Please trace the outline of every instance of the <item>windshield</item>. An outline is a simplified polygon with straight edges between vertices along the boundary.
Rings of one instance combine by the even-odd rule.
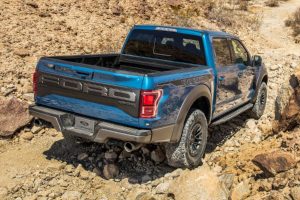
[[[123,53],[126,54],[160,59],[181,62],[195,64],[206,65],[202,40],[200,36],[196,36],[172,32],[153,30],[136,30],[138,29],[132,31],[126,44]]]

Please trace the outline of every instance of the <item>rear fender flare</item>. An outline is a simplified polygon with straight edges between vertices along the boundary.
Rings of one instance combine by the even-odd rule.
[[[212,98],[210,88],[205,85],[199,85],[192,89],[192,90],[186,98],[183,103],[181,107],[178,115],[176,121],[173,131],[172,135],[171,142],[177,142],[180,140],[185,121],[188,113],[194,103],[200,98],[204,97],[209,100],[210,107],[209,119],[207,119],[208,123],[209,124],[211,120],[212,112]]]

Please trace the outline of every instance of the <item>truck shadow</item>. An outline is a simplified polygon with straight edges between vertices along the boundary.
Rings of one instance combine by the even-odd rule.
[[[235,135],[240,129],[244,128],[246,123],[247,119],[251,119],[250,118],[247,114],[243,113],[223,124],[215,126],[209,127],[209,133],[208,142],[206,150],[206,153],[210,153],[214,151],[218,146],[222,146],[225,142]]]
[[[45,151],[44,154],[48,160],[55,159],[73,166],[74,169],[80,165],[87,171],[94,172],[98,175],[104,178],[103,171],[104,166],[111,163],[119,168],[119,174],[116,178],[116,180],[120,180],[128,178],[128,182],[134,184],[139,183],[143,183],[163,177],[177,169],[168,166],[166,160],[161,163],[155,163],[151,158],[150,153],[156,149],[157,145],[148,145],[144,148],[131,153],[124,153],[121,143],[116,142],[111,144],[98,144],[90,142],[76,141],[71,142],[67,140],[63,139],[54,143],[49,150]],[[245,122],[248,117],[244,114],[235,118],[224,124],[212,127],[209,128],[210,134],[206,153],[210,153],[214,151],[216,147],[221,146],[237,132],[245,126]],[[105,157],[105,152],[114,152],[119,156],[113,161],[108,161]]]
[[[119,169],[119,174],[114,180],[119,181],[127,178],[129,183],[136,184],[143,183],[160,178],[175,170],[173,167],[168,166],[166,162],[156,163],[150,159],[150,152],[156,149],[156,145],[149,145],[145,146],[147,153],[140,150],[130,153],[124,152],[120,145],[116,143],[110,145],[98,144],[90,142],[83,142],[79,141],[72,144],[68,140],[62,139],[54,143],[49,150],[45,151],[44,154],[48,160],[55,159],[73,166],[75,170],[80,165],[86,170],[95,173],[105,179],[106,178],[103,172],[104,165],[111,164],[115,166]],[[112,160],[107,159],[105,155],[106,152],[113,152],[119,156],[114,161],[113,157]]]

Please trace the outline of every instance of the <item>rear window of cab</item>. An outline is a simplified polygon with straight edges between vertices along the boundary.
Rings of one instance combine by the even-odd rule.
[[[175,32],[154,30],[142,30],[136,29],[131,32],[128,38],[123,50],[124,55],[125,54],[146,57],[166,60],[187,63],[193,64],[206,65],[206,61],[204,53],[203,42],[201,36],[197,36],[179,33]]]

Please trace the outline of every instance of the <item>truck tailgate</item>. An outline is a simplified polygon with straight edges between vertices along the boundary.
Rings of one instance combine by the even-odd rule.
[[[121,71],[104,69],[100,67],[95,67],[83,64],[66,62],[55,59],[50,59],[44,58],[39,61],[37,68],[37,80],[36,103],[42,105],[82,115],[114,122],[131,126],[135,126],[138,127],[139,123],[138,119],[139,111],[139,104],[140,90],[143,81],[144,75],[128,73]]]

